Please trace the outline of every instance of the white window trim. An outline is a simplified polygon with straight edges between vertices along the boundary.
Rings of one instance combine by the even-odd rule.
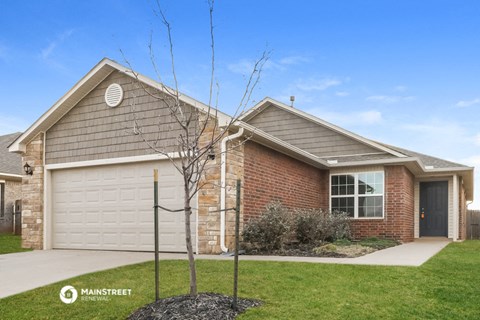
[[[354,217],[351,219],[358,220],[381,220],[385,219],[385,195],[386,191],[385,174],[384,170],[376,170],[374,171],[348,172],[342,172],[330,173],[329,178],[329,210],[332,211],[332,199],[335,198],[354,197]],[[380,196],[380,194],[364,195],[359,195],[358,190],[358,175],[367,173],[383,173],[383,194],[381,194],[382,198],[382,217],[358,217],[358,198],[361,196]],[[338,176],[341,175],[353,175],[355,180],[354,185],[354,195],[337,195],[335,196],[331,194],[332,186],[332,176]]]

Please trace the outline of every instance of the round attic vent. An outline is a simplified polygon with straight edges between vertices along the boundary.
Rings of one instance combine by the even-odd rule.
[[[112,83],[114,84],[109,85],[105,93],[105,98],[106,104],[110,107],[115,107],[119,105],[122,102],[123,98],[123,91],[122,87],[118,84],[116,83]]]

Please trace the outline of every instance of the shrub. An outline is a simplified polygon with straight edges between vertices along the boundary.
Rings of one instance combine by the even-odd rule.
[[[350,236],[350,220],[347,214],[338,212],[332,213],[319,209],[297,209],[295,213],[294,225],[293,227],[297,240],[304,244],[319,244],[328,241],[334,241],[338,239],[349,238]]]
[[[280,249],[288,239],[291,228],[291,221],[289,212],[278,200],[267,205],[265,210],[259,217],[251,219],[244,225],[242,236],[244,241],[254,248],[263,251],[271,252]]]

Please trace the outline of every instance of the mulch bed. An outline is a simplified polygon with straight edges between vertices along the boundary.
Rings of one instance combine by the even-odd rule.
[[[347,255],[335,252],[331,252],[317,253],[312,250],[316,247],[315,246],[307,245],[294,245],[290,246],[286,245],[284,249],[279,250],[267,251],[258,250],[254,249],[246,250],[246,255],[262,255],[285,256],[310,257],[325,257],[340,258],[344,258],[348,257]]]
[[[285,256],[310,257],[318,257],[341,258],[353,258],[365,255],[385,248],[375,248],[359,245],[353,242],[349,245],[336,245],[336,251],[318,251],[314,250],[316,246],[312,245],[301,244],[285,245],[283,249],[268,251],[264,251],[256,249],[248,249],[244,252],[248,255],[262,255]]]
[[[128,320],[158,320],[162,319],[177,320],[189,319],[196,320],[226,320],[235,319],[236,316],[249,308],[260,306],[262,304],[259,300],[242,299],[238,298],[237,303],[237,311],[234,311],[231,306],[233,298],[228,296],[214,293],[199,293],[194,299],[189,295],[178,296],[162,299],[158,301],[147,305],[133,312],[128,318]]]
[[[262,251],[256,250],[247,251],[247,255],[255,255],[278,256],[286,256],[307,257],[321,257],[344,258],[348,258],[348,256],[344,254],[333,252],[320,253],[316,253],[310,250],[296,249],[285,249],[283,250],[276,250],[269,252]]]

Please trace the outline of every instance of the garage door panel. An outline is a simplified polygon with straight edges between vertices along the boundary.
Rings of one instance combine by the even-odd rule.
[[[153,250],[154,237],[153,232],[153,168],[159,169],[159,203],[163,206],[174,209],[179,209],[183,207],[183,196],[182,177],[168,160],[153,162],[60,170],[52,172],[53,248],[60,248],[97,249],[112,250]],[[185,251],[184,218],[184,213],[172,213],[159,210],[160,250],[178,252]],[[192,216],[192,230],[195,231],[195,216]]]

